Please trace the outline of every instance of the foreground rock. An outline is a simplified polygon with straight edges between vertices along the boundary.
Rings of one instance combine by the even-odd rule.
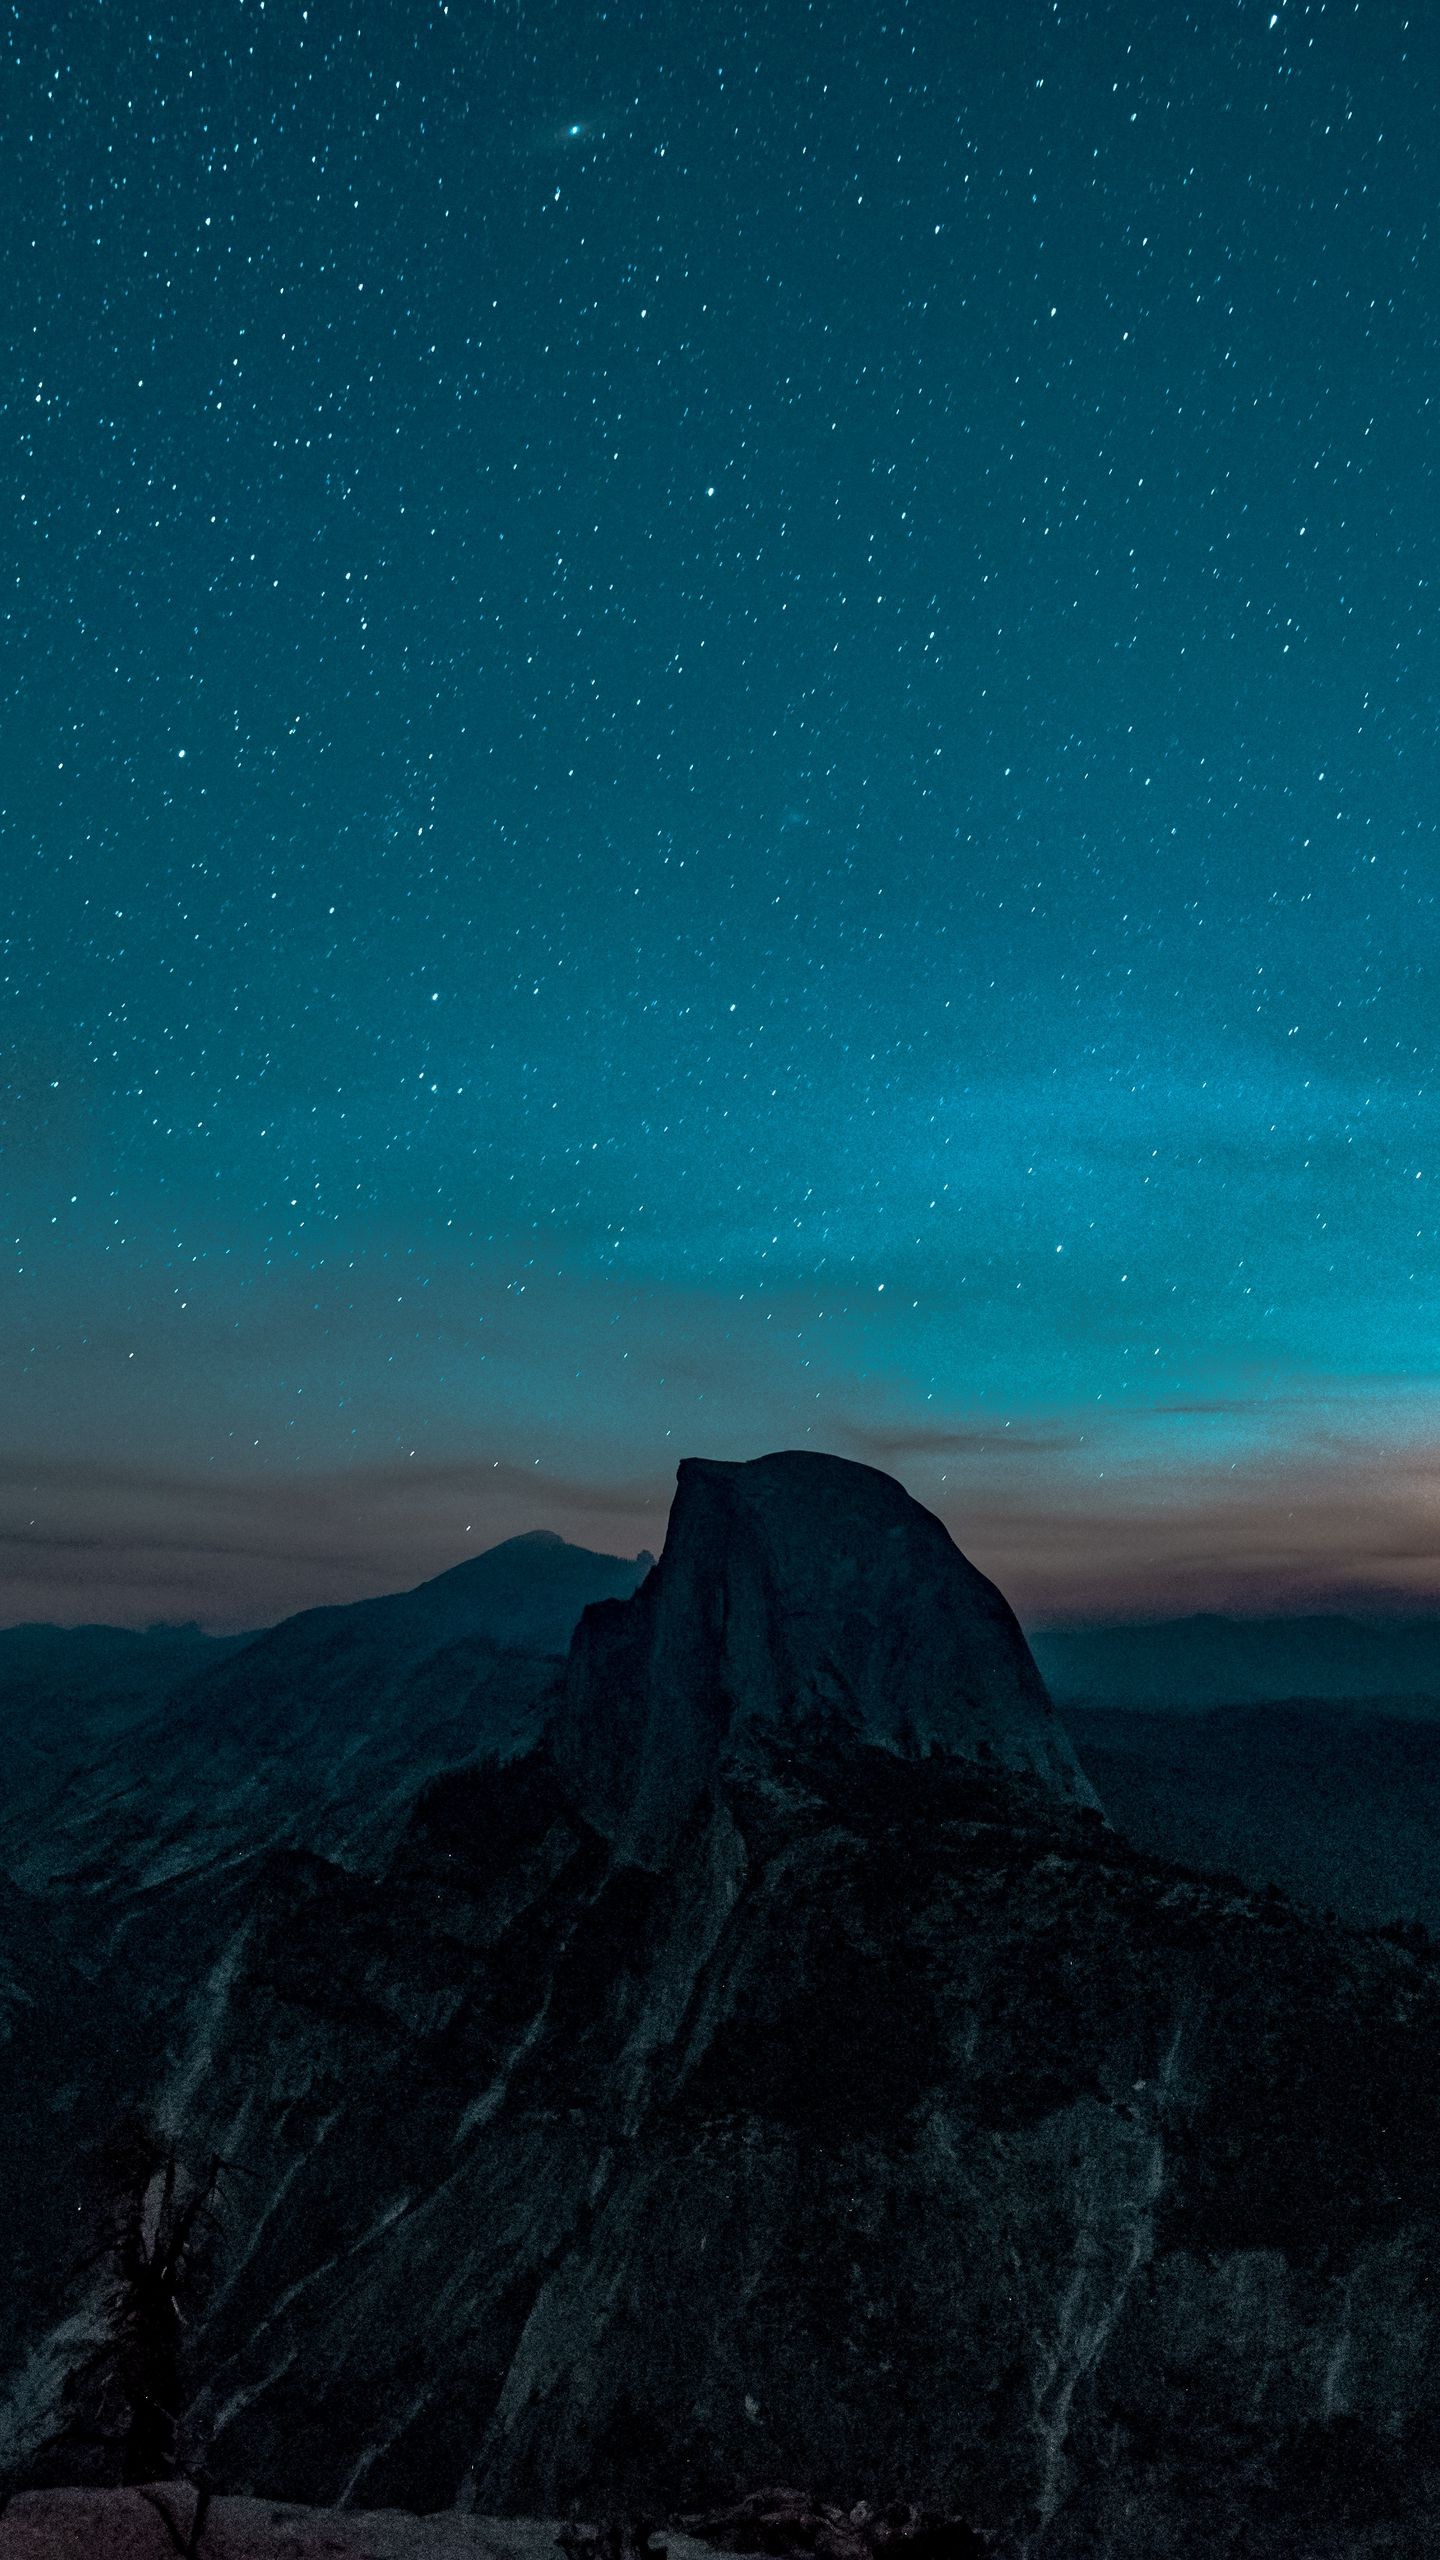
[[[801,2560],[801,2555],[814,2555],[814,2560],[985,2560],[992,2549],[991,2538],[977,2533],[965,2520],[917,2509],[903,2503],[877,2508],[864,2500],[846,2511],[791,2489],[756,2492],[736,2505],[685,2520],[693,2534],[716,2549],[767,2555],[767,2560]]]
[[[143,2490],[57,2490],[21,2494],[0,2515],[0,2560],[173,2560],[177,2550],[193,2552],[194,2560],[558,2560],[557,2524],[534,2520],[329,2510],[251,2498],[217,2497],[202,2504],[188,2483]],[[670,2560],[712,2560],[704,2545],[681,2534],[666,2537]]]

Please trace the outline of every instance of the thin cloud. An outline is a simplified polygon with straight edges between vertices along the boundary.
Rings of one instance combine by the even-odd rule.
[[[850,1424],[839,1427],[849,1444],[877,1460],[896,1462],[908,1457],[958,1457],[966,1455],[1024,1457],[1070,1452],[1085,1445],[1083,1433],[986,1426],[887,1428]]]
[[[627,1483],[481,1458],[417,1462],[396,1461],[296,1474],[288,1479],[228,1477],[144,1467],[90,1467],[83,1460],[22,1459],[0,1469],[0,1624],[54,1616],[134,1624],[183,1615],[219,1628],[254,1627],[302,1609],[410,1586],[521,1531],[548,1527],[579,1543],[631,1554],[659,1543],[673,1485],[668,1475]]]
[[[1243,1467],[1144,1460],[1131,1441],[1117,1466],[1103,1430],[850,1422],[818,1426],[808,1445],[838,1448],[897,1474],[944,1518],[962,1547],[1034,1625],[1169,1615],[1210,1608],[1249,1614],[1344,1608],[1399,1612],[1440,1605],[1440,1538],[1434,1453],[1417,1440],[1387,1453],[1355,1438],[1265,1451]],[[219,1628],[254,1628],[300,1609],[410,1586],[518,1532],[540,1528],[624,1555],[661,1545],[674,1482],[669,1465],[627,1477],[451,1455],[273,1475],[108,1465],[29,1455],[0,1468],[0,1622],[52,1617],[136,1624],[182,1616]],[[722,1454],[747,1454],[726,1434]]]

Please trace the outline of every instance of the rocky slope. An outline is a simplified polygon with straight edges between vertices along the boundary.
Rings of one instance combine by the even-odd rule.
[[[259,1858],[282,1842],[318,1848],[348,1864],[374,1863],[390,1849],[426,1776],[477,1753],[502,1759],[536,1739],[540,1702],[555,1681],[577,1620],[588,1602],[630,1592],[651,1561],[602,1557],[540,1533],[511,1540],[408,1592],[303,1613],[238,1646],[215,1644],[200,1666],[172,1647],[189,1676],[161,1686],[146,1652],[148,1679],[67,1720],[48,1695],[23,1717],[33,1763],[17,1773],[0,1820],[0,1870],[50,1901],[76,1960],[93,1972],[121,1955],[130,2002],[167,2008],[244,1911]]]
[[[1123,2525],[1133,2551],[1181,2549],[1196,2513],[1227,2529],[1287,2507],[1315,2526],[1314,2479],[1359,2463],[1384,2500],[1433,2491],[1438,2128],[1432,2078],[1440,2005],[1434,1970],[1407,1954],[1146,1864],[1101,1825],[1023,1782],[858,1746],[728,1778],[663,1877],[616,1861],[533,1760],[433,1787],[383,1887],[289,1858],[272,1869],[267,1907],[206,2022],[196,2076],[173,2094],[183,2143],[222,2146],[247,2172],[191,2351],[202,2384],[189,2423],[223,2479],[299,2495],[534,2511],[594,2497],[675,2507],[798,2476],[826,2495],[913,2495],[1077,2553]]]
[[[3,2207],[0,2211],[0,2295],[4,2334],[11,2343],[42,2332],[64,2298],[66,2276],[78,2254],[84,2151],[124,2102],[132,2059],[122,2014],[71,1962],[52,1906],[0,1879],[0,2123],[4,2136]]]
[[[669,2514],[786,2480],[831,2499],[908,2497],[994,2530],[1004,2550],[1159,2560],[1210,2549],[1318,2560],[1438,2549],[1440,2342],[1431,2276],[1440,2251],[1440,1977],[1426,1954],[1348,1932],[1144,1856],[1095,1811],[1005,1604],[896,1487],[838,1460],[683,1469],[665,1559],[636,1595],[586,1614],[540,1741],[430,1782],[380,1875],[279,1847],[198,1995],[159,2109],[185,2159],[225,2158],[224,2230],[191,2309],[186,2448],[229,2489],[327,2502],[538,2514],[637,2506]],[[12,2442],[64,2376],[55,2341],[20,2363]]]
[[[630,1590],[649,1563],[594,1555],[544,1535],[513,1540],[411,1592],[300,1616],[244,1644],[205,1639],[192,1630],[22,1629],[0,1635],[0,1708],[6,1713],[6,1786],[0,1808],[0,2117],[6,2140],[0,2269],[3,2333],[11,2342],[43,2335],[94,2214],[94,2146],[128,2108],[149,2108],[201,1986],[247,1929],[267,1856],[281,1842],[321,1846],[354,1866],[386,1856],[426,1775],[478,1752],[499,1761],[535,1738],[539,1701],[555,1683],[575,1621],[588,1601]],[[57,2380],[82,2331],[21,2372],[21,2434],[50,2425]]]
[[[27,1625],[0,1629],[0,1734],[6,1781],[0,1800],[0,1871],[13,1873],[31,1852],[37,1830],[63,1827],[65,1799],[90,1770],[106,1765],[122,1736],[147,1724],[173,1690],[223,1661],[243,1641],[208,1637],[193,1628],[157,1628],[143,1632],[107,1626]]]

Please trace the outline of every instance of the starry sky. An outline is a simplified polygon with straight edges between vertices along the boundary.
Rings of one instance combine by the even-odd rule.
[[[1212,1607],[1418,1607],[1440,1599],[1436,860],[1439,21],[1390,0],[705,0],[16,1],[4,25],[3,974],[6,1030],[0,1616],[240,1623],[410,1580],[531,1525],[625,1551],[658,1542],[676,1460],[808,1443],[899,1473],[1037,1624]]]

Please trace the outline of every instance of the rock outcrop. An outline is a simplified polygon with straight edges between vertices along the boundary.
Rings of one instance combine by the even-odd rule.
[[[223,2496],[208,2499],[188,2483],[176,2482],[144,2489],[58,2490],[23,2493],[0,2511],[0,2560],[173,2560],[177,2552],[191,2560],[559,2560],[559,2521],[331,2509]],[[713,2550],[691,2536],[666,2536],[666,2560],[713,2560]]]
[[[778,1742],[871,1744],[914,1758],[932,1752],[1034,1774],[1072,1802],[1095,1803],[1018,1626],[1001,1593],[960,1553],[942,1524],[881,1471],[821,1454],[788,1451],[739,1465],[695,1460],[682,1463],[663,1558],[632,1600],[588,1609],[577,1630],[549,1746],[575,1809],[632,1859],[661,1865],[723,1768]]]

